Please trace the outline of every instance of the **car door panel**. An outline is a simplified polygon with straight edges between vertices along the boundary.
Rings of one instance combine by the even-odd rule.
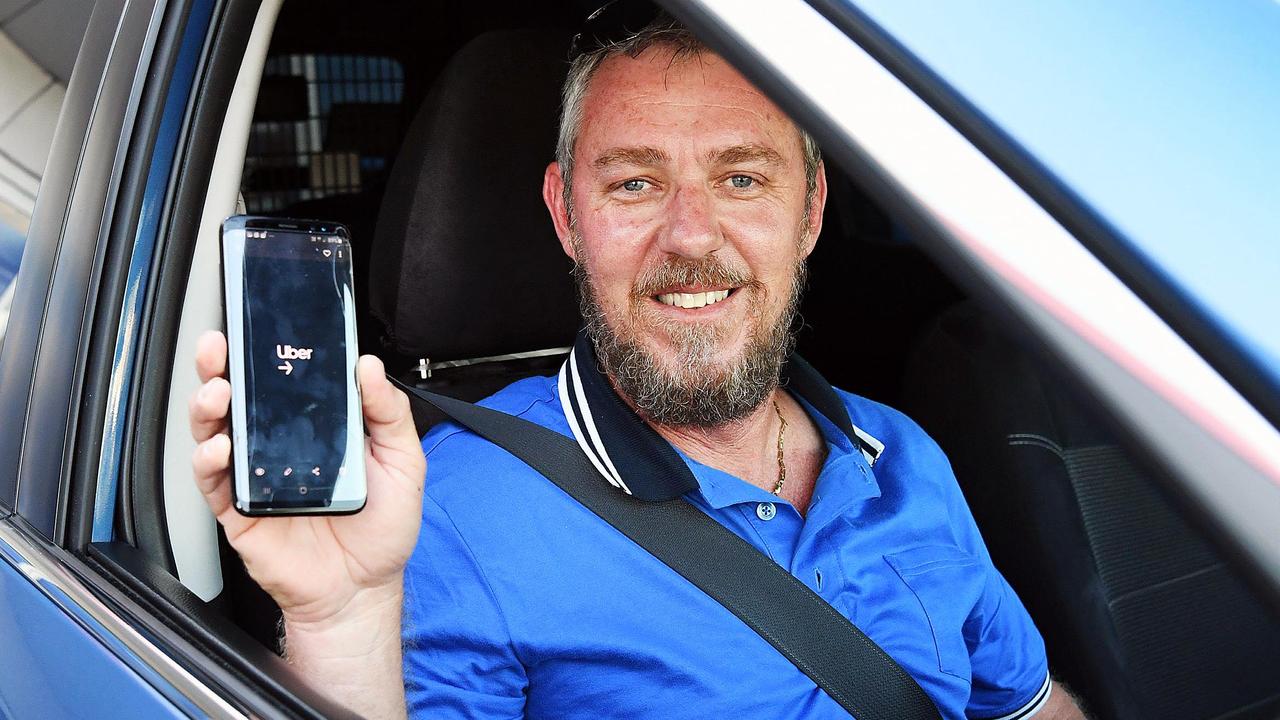
[[[108,648],[85,625],[94,622],[90,616],[75,617],[65,609],[74,605],[53,577],[43,574],[34,563],[30,549],[14,537],[19,531],[8,525],[0,533],[0,641],[0,715],[7,717],[74,718],[111,716],[124,717],[182,717],[186,715],[124,661],[130,652],[125,647]]]

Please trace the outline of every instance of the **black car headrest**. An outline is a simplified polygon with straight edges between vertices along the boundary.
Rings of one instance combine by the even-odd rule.
[[[580,322],[570,275],[570,262],[561,249],[540,193],[544,168],[554,157],[561,85],[566,74],[569,35],[547,30],[517,30],[485,33],[464,46],[444,68],[411,125],[388,182],[371,250],[369,281],[370,309],[387,350],[406,358],[430,357],[433,361],[472,358],[571,345]]]

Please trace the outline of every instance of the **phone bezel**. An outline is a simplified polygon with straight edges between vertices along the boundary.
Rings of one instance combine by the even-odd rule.
[[[234,370],[233,357],[243,357],[243,336],[232,337],[229,313],[228,295],[241,289],[238,279],[227,274],[227,235],[232,232],[255,229],[335,235],[341,237],[350,258],[351,247],[349,230],[341,223],[331,221],[242,215],[228,217],[223,223],[219,235],[220,249],[219,253],[224,331],[227,338],[228,354],[227,373],[232,389],[232,403],[236,393],[246,391],[244,378]],[[319,507],[274,506],[270,503],[256,502],[243,498],[237,488],[237,480],[241,472],[248,473],[248,467],[240,468],[236,460],[237,428],[234,423],[234,412],[228,407],[228,433],[232,443],[230,478],[233,506],[239,513],[246,516],[349,515],[360,511],[367,502],[367,480],[362,452],[359,463],[352,463],[348,480],[358,481],[361,492],[356,500],[339,502]],[[347,335],[352,338],[356,337],[355,316],[344,313]],[[360,407],[361,387],[353,366],[353,383],[357,397],[356,407]],[[351,276],[349,280],[354,293],[354,275],[351,262],[345,263]],[[351,347],[347,351],[358,353],[357,348]]]

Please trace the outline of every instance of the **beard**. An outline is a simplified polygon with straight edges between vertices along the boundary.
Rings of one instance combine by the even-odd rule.
[[[797,316],[807,273],[803,256],[795,264],[787,300],[776,318],[767,318],[767,289],[747,271],[729,267],[714,255],[695,260],[673,257],[640,275],[630,293],[628,306],[614,319],[605,312],[586,270],[588,260],[575,236],[574,243],[578,259],[573,272],[585,325],[603,370],[644,419],[664,426],[715,427],[741,419],[760,407],[778,385],[780,371],[795,344],[793,324]],[[749,292],[748,320],[752,325],[746,346],[737,358],[725,358],[721,346],[738,327],[717,324],[676,322],[660,314],[650,304],[650,298],[664,289],[679,285],[735,287],[734,294]],[[643,344],[644,330],[664,332],[674,347],[676,363],[664,363]]]

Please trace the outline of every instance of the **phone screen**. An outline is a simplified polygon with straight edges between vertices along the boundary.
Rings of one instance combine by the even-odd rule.
[[[245,513],[348,512],[362,508],[365,498],[362,415],[355,374],[356,348],[350,245],[345,229],[336,224],[232,217],[223,227],[224,267],[229,348],[232,382],[232,433],[236,507]]]

